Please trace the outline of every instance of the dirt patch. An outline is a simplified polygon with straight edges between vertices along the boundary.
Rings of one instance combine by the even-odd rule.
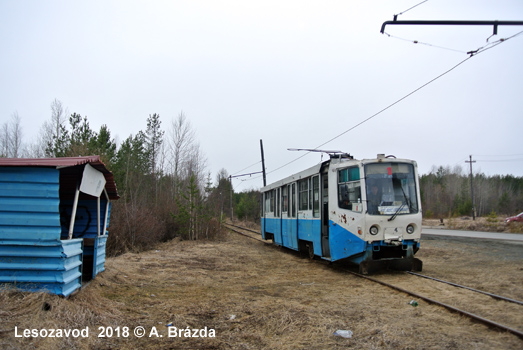
[[[127,254],[107,260],[105,271],[75,296],[67,299],[41,293],[25,293],[6,291],[0,292],[0,348],[83,349],[136,348],[157,349],[335,349],[339,348],[398,349],[520,349],[523,344],[521,339],[476,323],[440,308],[423,302],[416,308],[408,304],[412,297],[348,274],[322,261],[312,261],[288,250],[263,244],[232,233],[220,242],[169,242],[143,254]],[[469,246],[468,241],[430,238],[423,240],[419,256],[424,261],[424,273],[485,289],[491,292],[522,299],[523,261],[523,245],[510,249],[500,243]],[[90,328],[89,338],[15,338],[15,326],[20,329],[69,328]],[[215,337],[168,337],[168,323],[180,329],[215,330]],[[129,327],[131,335],[99,338],[99,327]],[[333,335],[336,330],[350,330],[354,333],[350,340]],[[139,326],[145,327],[146,336],[139,338],[131,333]],[[148,337],[154,328],[158,334]],[[401,275],[390,275],[401,281]]]

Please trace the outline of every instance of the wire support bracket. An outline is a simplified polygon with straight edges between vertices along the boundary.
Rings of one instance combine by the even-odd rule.
[[[387,21],[383,22],[380,32],[384,34],[386,25],[391,25],[465,25],[469,26],[474,25],[488,25],[493,26],[493,35],[497,35],[497,30],[499,25],[519,26],[523,26],[523,21],[504,21],[492,20],[494,21],[486,20],[397,20],[398,15],[394,15],[394,19],[391,21]]]

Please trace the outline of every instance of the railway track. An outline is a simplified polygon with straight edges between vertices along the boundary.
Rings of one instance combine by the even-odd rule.
[[[231,224],[224,224],[225,227],[234,232],[247,237],[261,242],[268,245],[272,245],[272,243],[261,239],[261,234],[257,231],[239,226]],[[257,237],[253,234],[256,234],[260,237]],[[248,233],[244,232],[247,231]]]
[[[459,314],[486,325],[514,334],[523,339],[523,332],[517,329],[478,315],[474,312],[467,311],[461,308],[451,305],[447,302],[437,300],[433,297],[425,294],[430,294],[430,290],[434,291],[431,293],[456,294],[456,289],[462,289],[471,295],[480,295],[492,300],[496,303],[501,303],[509,309],[520,308],[523,306],[523,301],[516,300],[462,285],[413,272],[400,273],[404,281],[400,284],[405,284],[412,286],[411,280],[403,278],[405,276],[411,276],[415,278],[422,278],[428,280],[423,286],[425,291],[423,294],[377,278],[357,273],[347,268],[341,268],[343,271],[372,282],[377,283],[409,295],[413,297],[431,304],[440,306],[446,309]],[[268,244],[273,244],[266,241],[262,240],[259,232],[254,230],[231,224],[224,225],[232,231],[252,239]],[[475,299],[476,304],[473,308],[477,308],[483,304],[489,302],[485,299],[481,300],[471,296],[470,299]],[[442,284],[451,288],[443,291],[441,287],[430,286],[430,283]],[[462,307],[471,309],[471,305]],[[514,305],[510,307],[506,305]]]

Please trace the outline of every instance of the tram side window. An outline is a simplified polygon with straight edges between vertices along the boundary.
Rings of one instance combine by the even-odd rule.
[[[308,200],[309,202],[308,196],[309,192],[308,187],[308,179],[306,179],[298,182],[299,190],[299,194],[298,192],[299,198],[299,210],[301,211],[308,210]]]
[[[280,188],[276,189],[278,190],[274,190],[276,194],[276,198],[275,202],[276,206],[275,216],[279,217],[280,215]]]
[[[314,209],[312,208],[313,204],[313,200],[312,187],[312,178],[309,178],[308,180],[309,194],[308,196],[309,200],[309,204],[308,209],[310,210]]]
[[[260,212],[261,217],[263,217],[265,216],[265,212],[264,208],[265,204],[264,198],[264,193],[261,193],[260,198],[260,210],[261,214]]]
[[[319,176],[314,176],[312,179],[312,199],[313,217],[317,217],[316,218],[320,216],[320,203],[319,182]]]
[[[291,217],[296,217],[296,183],[293,183],[291,186],[290,197],[291,195],[290,201]]]
[[[271,210],[270,211],[274,213],[275,209],[275,199],[276,195],[275,197],[276,192],[277,191],[273,190],[272,189],[271,194],[270,206]]]
[[[338,195],[339,207],[345,209],[356,211],[361,211],[361,206],[356,205],[361,202],[361,186],[359,168],[357,167],[352,167],[348,168],[339,170],[338,175]]]
[[[274,195],[272,190],[265,193],[265,211],[266,213],[273,212],[274,210]]]
[[[282,212],[287,212],[288,210],[288,186],[286,185],[282,187]]]

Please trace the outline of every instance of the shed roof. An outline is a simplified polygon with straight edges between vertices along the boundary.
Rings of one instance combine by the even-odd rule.
[[[113,174],[105,166],[98,155],[93,156],[72,157],[50,158],[0,158],[0,167],[52,167],[58,169],[69,168],[86,164],[89,164],[102,173],[106,179],[106,183],[105,187],[110,199],[114,200],[119,198]],[[76,186],[76,180],[70,179],[75,182],[74,186]],[[68,182],[70,180],[64,180]]]

